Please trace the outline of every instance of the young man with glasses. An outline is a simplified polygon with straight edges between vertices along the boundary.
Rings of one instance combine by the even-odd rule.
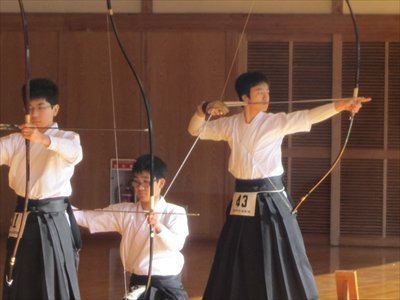
[[[131,274],[130,281],[131,290],[123,299],[137,299],[147,283],[149,263],[149,224],[154,225],[154,249],[152,270],[151,287],[147,294],[146,299],[157,300],[157,299],[186,300],[188,296],[181,282],[181,272],[185,261],[181,251],[188,233],[187,215],[184,208],[167,202],[160,193],[166,182],[165,178],[167,169],[166,164],[158,157],[154,155],[154,211],[151,210],[150,183],[150,165],[151,159],[150,155],[144,155],[137,158],[132,169],[133,175],[133,186],[137,202],[133,203],[126,202],[111,205],[101,210],[95,211],[74,211],[78,224],[89,229],[90,233],[103,232],[118,232],[122,237],[120,249],[120,254],[124,270]]]
[[[54,119],[58,114],[60,107],[58,103],[58,86],[50,80],[42,78],[30,80],[29,106],[30,116],[30,123],[19,126],[22,131],[0,138],[0,165],[9,165],[9,185],[15,192],[17,196],[17,203],[8,238],[5,272],[3,280],[3,300],[16,299],[80,299],[80,294],[77,276],[78,253],[80,246],[80,240],[79,229],[74,218],[68,198],[72,191],[70,180],[74,172],[74,168],[82,159],[82,149],[79,135],[73,132],[60,130]],[[27,192],[28,196],[27,213],[23,214],[25,209],[26,159],[25,140],[30,140],[30,178]],[[13,272],[9,272],[11,259],[18,236],[20,237]],[[24,99],[26,90],[24,85],[23,90]],[[26,222],[21,221],[24,215]]]

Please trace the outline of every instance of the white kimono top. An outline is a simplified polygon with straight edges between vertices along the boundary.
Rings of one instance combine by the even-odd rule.
[[[38,199],[58,197],[67,197],[71,195],[72,191],[70,180],[74,172],[74,168],[82,159],[82,148],[80,142],[80,138],[78,134],[70,131],[63,131],[56,128],[51,128],[44,133],[49,136],[51,142],[48,148],[41,144],[30,142],[30,180],[29,199]],[[0,138],[0,165],[6,165],[10,167],[8,176],[9,178],[9,186],[14,190],[17,195],[24,197],[25,193],[25,179],[26,173],[25,160],[26,156],[25,149],[25,140],[20,133],[14,133]],[[53,123],[52,127],[58,127],[57,123]]]
[[[333,102],[310,110],[306,110],[289,113],[273,113],[259,112],[250,123],[245,123],[244,113],[239,113],[234,115],[213,120],[206,123],[204,118],[199,117],[196,113],[192,118],[188,130],[193,135],[200,135],[200,139],[205,139],[219,141],[227,141],[230,147],[231,151],[229,159],[229,171],[236,179],[256,179],[282,175],[284,171],[282,163],[282,156],[281,145],[284,138],[287,135],[299,132],[307,132],[311,130],[312,124],[322,121],[336,114]]]
[[[136,203],[125,203],[113,204],[99,211],[74,211],[75,216],[77,221],[80,226],[87,227],[91,233],[100,232],[118,232],[122,237],[120,245],[120,255],[124,269],[132,274],[141,275],[147,275],[149,262],[149,226],[146,220],[145,212],[142,208],[140,202]],[[159,213],[158,220],[162,229],[159,234],[154,233],[154,248],[153,257],[152,274],[164,276],[171,275],[178,275],[182,270],[184,263],[184,258],[181,252],[184,245],[185,240],[188,235],[188,226],[186,213],[184,208],[167,202],[162,196],[153,210]]]

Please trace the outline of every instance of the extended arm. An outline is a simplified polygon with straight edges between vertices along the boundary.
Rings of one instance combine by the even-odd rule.
[[[353,113],[357,113],[362,107],[362,103],[371,101],[371,98],[358,98],[356,102],[352,99],[344,99],[337,101],[333,103],[326,104],[309,110],[309,117],[312,124],[314,124],[325,120],[331,117],[340,112],[345,110],[349,111]]]

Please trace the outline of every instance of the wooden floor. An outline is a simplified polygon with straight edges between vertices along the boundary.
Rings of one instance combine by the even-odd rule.
[[[307,250],[315,274],[321,300],[337,299],[335,277],[335,270],[357,270],[360,299],[364,300],[393,299],[400,299],[400,248],[331,247],[317,243],[306,242]],[[124,292],[124,276],[119,258],[118,248],[119,242],[115,236],[105,235],[84,236],[84,246],[81,252],[81,258],[79,276],[82,300],[95,300],[113,300],[120,299]],[[191,299],[200,300],[206,283],[215,248],[215,242],[195,241],[188,241],[184,250],[186,261],[183,273],[183,283]],[[0,270],[2,275],[5,247],[3,238],[0,244]]]

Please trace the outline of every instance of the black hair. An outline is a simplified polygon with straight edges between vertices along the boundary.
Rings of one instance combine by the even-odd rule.
[[[52,81],[48,79],[44,78],[37,78],[29,80],[29,84],[30,90],[29,100],[40,98],[45,98],[47,102],[49,102],[53,106],[58,104],[58,99],[59,93],[58,86]],[[26,84],[24,84],[22,88],[22,94],[24,100],[26,96]]]
[[[263,73],[255,71],[254,71],[243,73],[237,77],[235,84],[235,88],[240,101],[243,101],[241,96],[245,95],[250,96],[250,89],[255,86],[261,83],[266,83],[270,86],[270,83],[268,79]]]
[[[151,158],[150,154],[146,154],[137,158],[132,168],[132,172],[134,175],[142,172],[145,171],[150,173],[151,163]],[[158,179],[165,178],[166,176],[167,171],[167,167],[166,163],[156,156],[154,156],[153,159],[153,174],[154,178]]]

